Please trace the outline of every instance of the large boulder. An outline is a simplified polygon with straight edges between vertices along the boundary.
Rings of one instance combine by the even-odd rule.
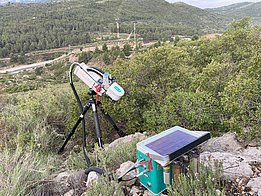
[[[87,175],[86,175],[84,170],[79,170],[81,171],[76,171],[71,173],[68,177],[67,182],[69,184],[70,188],[71,188],[77,192],[82,192],[82,190],[86,189],[85,184],[85,183],[87,180]]]
[[[241,181],[238,179],[248,179],[239,187],[246,187],[250,188],[255,195],[257,194],[261,196],[261,181],[260,183],[261,177],[261,147],[249,147],[245,149],[238,146],[236,141],[235,144],[235,148],[233,151],[232,146],[228,145],[227,149],[223,146],[217,144],[218,148],[221,147],[219,152],[215,150],[214,144],[210,149],[205,151],[200,154],[200,159],[202,164],[214,167],[216,161],[222,163],[223,169],[223,175],[231,181]],[[218,139],[213,141],[219,141]]]
[[[132,142],[134,139],[138,138],[138,140],[142,140],[146,138],[146,135],[143,133],[135,133],[135,134],[124,136],[126,137],[122,137],[117,139],[111,143],[109,144],[109,148],[112,148],[119,145]]]
[[[241,144],[238,141],[235,133],[227,133],[222,136],[209,139],[208,141],[201,146],[202,151],[215,152],[232,152],[241,150],[242,148]]]
[[[251,156],[247,156],[242,153],[221,152],[204,152],[200,154],[200,159],[204,166],[205,165],[209,165],[209,164],[213,166],[215,161],[220,162],[222,163],[224,176],[227,177],[232,180],[237,177],[244,177],[242,176],[249,177],[253,177],[254,173],[251,164],[258,161],[258,160],[255,156],[255,155]]]
[[[86,188],[85,183],[87,179],[87,177],[84,172],[84,170],[80,170],[82,171],[68,172],[62,172],[58,174],[51,180],[47,180],[40,182],[38,186],[33,190],[32,191],[32,195],[36,196],[40,196],[44,195],[48,196],[57,195],[68,195],[66,196],[73,195],[80,195]]]

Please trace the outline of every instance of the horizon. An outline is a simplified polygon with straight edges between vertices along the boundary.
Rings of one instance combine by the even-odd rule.
[[[247,2],[251,2],[255,3],[257,2],[261,2],[261,0],[164,0],[167,2],[172,3],[179,2],[183,2],[192,6],[194,6],[202,9],[211,8],[215,8],[232,5],[233,4]],[[40,1],[47,1],[49,0],[0,0],[0,5],[3,5],[9,2],[14,2],[12,3],[21,2],[27,3],[30,1],[30,3],[36,3]]]
[[[216,8],[231,5],[236,3],[249,2],[253,2],[253,3],[257,2],[261,2],[261,0],[166,0],[167,2],[172,3],[179,2],[183,2],[190,5],[198,7],[203,9],[208,8]]]

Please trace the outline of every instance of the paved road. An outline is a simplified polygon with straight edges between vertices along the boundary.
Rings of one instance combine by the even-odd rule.
[[[42,62],[30,64],[28,65],[23,65],[11,68],[7,68],[7,69],[0,70],[0,74],[3,73],[17,73],[24,70],[32,69],[38,67],[42,67],[46,65],[47,64],[51,64],[57,62],[58,62],[67,58],[71,55],[71,54],[66,55],[63,55],[55,59]],[[92,46],[91,47],[87,47],[82,50],[82,51],[80,49],[74,49],[72,52],[72,54],[73,54],[77,54],[82,52],[83,51],[86,52],[90,51],[94,51],[96,47]],[[106,46],[110,49],[118,44],[109,44]],[[150,43],[145,44],[142,46],[149,46],[157,42],[152,42]],[[121,48],[123,48],[123,44],[122,43],[118,46]],[[100,46],[96,46],[100,49],[102,49],[102,45],[98,45]]]
[[[47,64],[51,64],[55,62],[57,62],[63,60],[68,57],[69,57],[70,53],[69,55],[63,55],[55,59],[42,62],[30,64],[28,65],[21,65],[16,67],[0,70],[0,73],[17,73],[24,70],[29,70],[38,67],[42,67],[46,65]],[[85,48],[81,51],[82,50],[78,49],[74,49],[72,52],[72,54],[77,54],[82,52],[83,51],[86,52],[90,51],[94,51],[96,47],[88,47],[86,48]],[[116,45],[108,45],[108,47],[109,49]],[[103,46],[98,46],[99,49],[103,48],[101,47]]]
[[[55,59],[42,62],[38,63],[35,63],[27,65],[22,65],[17,67],[9,68],[4,70],[0,70],[0,73],[17,73],[24,70],[32,69],[38,67],[42,67],[46,65],[46,64],[50,64],[67,58],[70,55],[63,55]]]

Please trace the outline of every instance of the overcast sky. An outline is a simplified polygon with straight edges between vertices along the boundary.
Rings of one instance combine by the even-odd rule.
[[[211,8],[224,6],[229,5],[234,3],[245,2],[257,2],[261,1],[261,0],[167,0],[165,1],[172,2],[178,2],[182,1],[183,2],[197,7],[204,8]]]

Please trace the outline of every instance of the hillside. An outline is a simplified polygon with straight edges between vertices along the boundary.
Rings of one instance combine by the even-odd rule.
[[[261,2],[252,3],[250,2],[245,2],[241,3],[233,4],[231,5],[222,7],[211,9],[206,9],[209,11],[214,13],[226,15],[226,16],[236,18],[234,19],[239,19],[245,16],[250,16],[252,19],[252,23],[255,24],[261,24]]]
[[[110,66],[104,66],[103,69],[117,78],[117,83],[123,87],[126,93],[119,101],[113,102],[104,96],[99,99],[103,104],[104,110],[108,111],[115,121],[125,133],[129,134],[146,131],[147,135],[154,134],[178,125],[190,130],[209,131],[213,137],[228,132],[235,132],[242,142],[242,148],[260,146],[261,136],[261,68],[260,64],[261,58],[260,48],[261,36],[261,26],[249,27],[248,21],[245,19],[234,23],[223,35],[211,40],[204,38],[193,41],[182,40],[168,43],[154,45],[154,47],[135,51],[129,59],[119,58]],[[53,175],[62,172],[74,170],[82,170],[86,168],[82,151],[80,146],[82,141],[80,129],[75,132],[75,136],[70,141],[63,155],[57,155],[57,151],[74,124],[79,115],[77,103],[68,83],[68,76],[69,62],[16,74],[7,75],[6,80],[0,79],[1,85],[5,86],[13,83],[16,88],[12,94],[1,94],[0,101],[1,110],[0,115],[0,189],[0,195],[64,195],[66,194],[32,194],[37,190],[41,190],[42,186],[49,192],[57,184],[53,180]],[[253,184],[251,178],[260,179],[260,147],[243,149],[222,137],[211,143],[215,148],[212,152],[210,146],[206,146],[205,160],[220,160],[224,164],[222,169],[230,175],[239,171],[247,175],[247,180],[233,178],[240,187],[240,192],[232,187],[230,181],[223,183],[218,176],[203,168],[204,173],[200,172],[196,177],[187,175],[182,177],[179,185],[175,183],[175,189],[168,190],[170,195],[190,195],[192,191],[199,194],[195,195],[243,195],[249,191],[245,184]],[[135,149],[136,141],[128,145],[117,144],[115,148],[105,151],[94,147],[95,129],[92,111],[85,114],[86,123],[88,152],[92,165],[105,169],[112,174],[124,161],[136,161]],[[101,181],[85,195],[123,196],[121,184],[113,181]],[[104,143],[111,143],[116,137],[115,132],[98,110]],[[85,83],[75,81],[75,86],[82,101],[86,100],[87,89]],[[86,191],[86,186],[79,190],[70,183],[70,187],[60,186],[66,188],[66,192],[72,188],[76,191]],[[221,150],[226,149],[225,156],[215,149]],[[257,181],[256,189],[260,190],[260,182]],[[30,88],[30,84],[35,84],[35,88]],[[239,151],[233,153],[229,148]],[[222,194],[216,194],[218,189]],[[17,92],[21,90],[26,92]]]
[[[163,0],[112,0],[108,1],[94,0],[74,0],[68,1],[48,3],[26,4],[10,4],[0,7],[0,58],[10,56],[11,53],[25,53],[30,51],[75,45],[91,42],[94,40],[98,32],[99,36],[103,32],[112,33],[116,33],[116,26],[115,19],[119,17],[121,24],[121,32],[126,33],[130,33],[133,29],[133,22],[137,22],[137,33],[144,38],[145,43],[147,41],[162,39],[168,40],[173,35],[181,34],[186,35],[202,34],[206,33],[222,31],[226,26],[226,20],[219,15],[210,13],[207,11],[182,3],[177,3],[171,4]]]
[[[45,1],[47,0],[0,0],[0,5],[3,5],[9,3],[36,3]]]

